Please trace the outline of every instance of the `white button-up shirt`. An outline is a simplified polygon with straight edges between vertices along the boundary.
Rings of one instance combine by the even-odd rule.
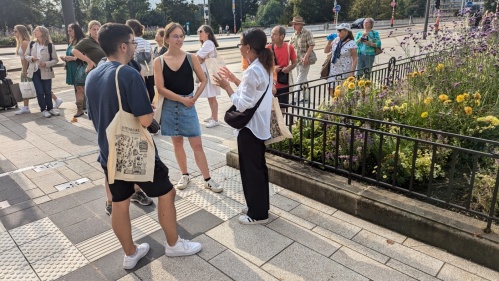
[[[271,137],[270,130],[270,124],[272,104],[272,85],[268,85],[273,82],[273,73],[269,74],[258,59],[254,60],[243,73],[240,85],[235,93],[230,96],[233,103],[238,111],[242,112],[250,108],[254,107],[266,89],[265,96],[259,106],[252,118],[245,127],[249,128],[256,137],[262,140],[266,140]],[[236,136],[239,130],[236,130]]]

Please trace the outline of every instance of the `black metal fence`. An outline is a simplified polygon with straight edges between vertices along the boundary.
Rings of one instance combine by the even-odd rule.
[[[309,86],[318,80],[299,85],[296,90],[289,92],[291,104],[285,114],[294,138],[268,147],[268,151],[280,156],[305,162],[321,169],[347,175],[349,185],[353,178],[400,192],[438,206],[455,210],[487,221],[486,232],[490,231],[492,222],[499,223],[499,211],[497,207],[499,180],[499,142],[405,125],[325,111],[318,109],[320,102],[329,101],[329,87],[333,88],[342,81],[338,80],[331,83],[320,83],[313,86]],[[441,53],[429,56],[408,58],[397,63],[393,57],[387,65],[371,72],[369,79],[379,86],[389,85],[405,78],[408,73],[419,70],[429,62],[442,59]],[[489,192],[487,202],[476,202],[481,192]],[[310,95],[304,103],[298,102],[305,98],[307,90]],[[483,176],[493,180],[488,185]]]

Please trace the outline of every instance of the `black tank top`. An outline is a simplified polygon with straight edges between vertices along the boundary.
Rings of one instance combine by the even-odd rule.
[[[164,63],[163,72],[164,83],[165,88],[172,91],[177,94],[182,95],[188,95],[192,93],[194,89],[193,71],[189,63],[187,57],[188,53],[180,68],[176,72],[170,69],[166,62]]]

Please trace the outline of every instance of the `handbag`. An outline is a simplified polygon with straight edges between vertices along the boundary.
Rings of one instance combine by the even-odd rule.
[[[209,58],[205,59],[206,72],[207,78],[211,80],[211,84],[215,85],[217,81],[214,81],[213,75],[217,74],[220,69],[225,66],[226,66],[226,64],[223,58],[219,58],[217,52],[217,57],[213,58]]]
[[[86,72],[87,64],[87,63],[82,62],[84,63],[81,63],[77,64],[75,75],[75,79],[74,83],[76,86],[80,86],[85,85],[85,82],[87,74]]]
[[[377,47],[375,49],[375,54],[376,56],[382,54],[383,52],[381,48]]]
[[[138,182],[149,182],[153,181],[155,164],[155,145],[149,132],[140,123],[139,118],[123,110],[121,102],[121,97],[118,82],[118,75],[119,71],[123,65],[120,65],[116,71],[115,77],[116,89],[119,106],[119,110],[111,122],[106,129],[107,140],[109,147],[109,154],[107,163],[108,173],[108,180],[111,185],[116,180],[120,180]]]
[[[31,99],[36,97],[36,91],[33,82],[29,81],[31,82],[21,82],[20,81],[19,86],[22,96],[23,99]]]
[[[18,102],[22,102],[23,100],[22,94],[20,89],[20,85],[17,83],[15,84],[10,85],[10,88],[13,96],[17,103]]]
[[[281,111],[278,99],[279,98],[273,97],[272,106],[271,117],[270,128],[271,138],[265,141],[266,145],[282,141],[288,138],[292,138],[292,135],[285,123],[284,118]]]
[[[323,62],[320,74],[320,78],[325,78],[329,77],[331,64],[332,52],[330,52],[327,56],[324,62]]]
[[[266,88],[261,97],[258,101],[254,107],[245,110],[245,111],[241,112],[236,109],[235,105],[233,105],[225,112],[224,120],[227,124],[236,129],[241,129],[245,127],[249,122],[258,108],[266,93],[271,83],[269,78],[269,83]]]
[[[153,119],[159,124],[161,123],[161,121],[162,109],[165,97],[158,92],[158,94],[155,96],[157,97],[157,101],[155,105],[156,108]],[[163,70],[164,62],[164,58],[161,54],[161,56],[159,56],[161,63],[161,70]]]

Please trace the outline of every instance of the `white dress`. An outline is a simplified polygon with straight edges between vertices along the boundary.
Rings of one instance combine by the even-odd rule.
[[[213,58],[217,57],[217,53],[215,45],[211,40],[208,40],[203,43],[201,48],[198,50],[196,54],[200,57],[204,59],[209,58]],[[207,98],[214,97],[215,97],[221,94],[221,89],[217,86],[211,83],[211,79],[208,77],[206,86],[201,95],[201,97]],[[204,61],[201,65],[204,72],[207,73],[207,70]],[[210,75],[212,75],[211,72]]]
[[[353,61],[350,50],[353,49],[357,49],[357,45],[354,40],[350,40],[345,43],[341,49],[340,57],[337,59],[336,63],[332,64],[332,57],[331,60],[331,66],[329,76],[343,74],[341,77],[333,76],[328,78],[327,82],[332,82],[336,80],[343,80],[350,76],[355,74],[351,72],[352,70],[352,65]],[[335,38],[331,51],[333,55],[340,41],[339,38]]]

